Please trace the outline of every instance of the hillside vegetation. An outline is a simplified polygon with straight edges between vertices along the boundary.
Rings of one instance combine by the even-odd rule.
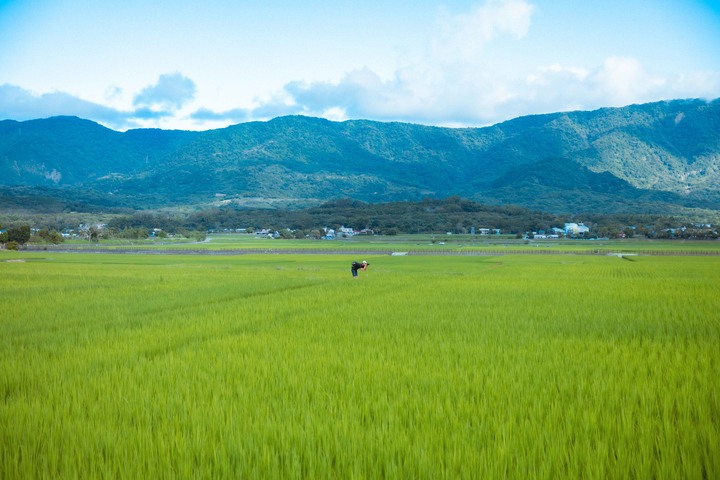
[[[413,201],[457,195],[488,204],[512,204],[556,213],[587,211],[602,213],[665,213],[690,208],[720,210],[720,100],[679,100],[592,111],[526,116],[486,128],[447,128],[360,120],[341,122],[298,116],[276,118],[267,122],[251,122],[203,132],[151,130],[113,131],[85,119],[60,117],[22,122],[7,120],[0,123],[0,196],[14,204],[19,196],[36,211],[44,209],[150,208],[226,204],[242,207],[259,202],[270,207],[306,207],[336,198],[351,198],[368,202]]]

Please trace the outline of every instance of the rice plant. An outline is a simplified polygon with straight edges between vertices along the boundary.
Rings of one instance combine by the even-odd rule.
[[[232,478],[464,478],[720,478],[720,398],[720,301],[717,294],[720,260],[715,257],[637,257],[632,263],[616,257],[530,256],[474,257],[369,257],[371,268],[355,280],[349,273],[350,258],[337,255],[279,255],[204,256],[25,254],[12,257],[25,262],[0,262],[0,471],[1,478],[144,478],[155,477]]]

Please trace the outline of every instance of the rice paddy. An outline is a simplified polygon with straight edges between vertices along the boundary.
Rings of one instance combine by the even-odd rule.
[[[0,478],[720,478],[720,257],[525,255],[458,257],[368,255],[369,270],[353,280],[349,271],[352,255],[158,255],[2,252],[0,263]]]

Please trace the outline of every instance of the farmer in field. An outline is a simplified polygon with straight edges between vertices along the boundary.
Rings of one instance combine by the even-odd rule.
[[[358,270],[363,270],[363,271],[367,270],[367,268],[369,264],[367,261],[362,261],[361,263],[355,262],[352,263],[351,270],[353,277],[358,277]]]

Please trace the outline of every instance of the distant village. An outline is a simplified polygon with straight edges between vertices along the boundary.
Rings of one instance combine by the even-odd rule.
[[[206,232],[202,231],[175,233],[166,232],[160,228],[135,228],[118,232],[108,228],[107,224],[82,224],[74,229],[66,229],[60,232],[24,227],[26,231],[21,228],[0,228],[0,248],[15,248],[28,242],[33,243],[41,242],[60,243],[66,239],[81,239],[93,242],[101,239],[116,238],[142,239],[153,238],[160,239],[177,237],[192,238],[203,241],[207,234],[220,233],[231,233],[253,235],[259,238],[278,239],[298,239],[307,238],[321,240],[349,239],[358,236],[372,236],[378,234],[370,228],[360,229],[343,226],[332,228],[326,227],[309,230],[239,228],[235,229],[210,229]],[[608,237],[601,238],[583,223],[568,222],[561,227],[551,228],[547,230],[529,231],[522,234],[504,232],[499,228],[472,227],[467,231],[462,231],[463,235],[489,236],[506,234],[527,240],[560,239],[607,239]],[[687,226],[657,230],[652,230],[647,227],[625,226],[622,230],[612,234],[612,238],[625,238],[708,239],[718,240],[719,236],[717,228],[707,223],[692,223]],[[459,233],[448,231],[444,235],[449,236]]]
[[[564,237],[584,237],[588,236],[590,232],[590,228],[582,223],[565,223],[563,228],[552,228],[548,233],[542,230],[537,232],[531,232],[525,236],[528,238],[537,239],[556,239]]]
[[[526,238],[543,239],[554,239],[572,237],[583,237],[590,233],[590,229],[582,223],[566,223],[564,228],[553,228],[548,234],[544,231],[534,232],[530,232],[526,234]],[[324,227],[321,238],[327,240],[333,240],[337,238],[350,238],[355,236],[368,235],[372,236],[376,233],[371,229],[363,229],[359,230],[349,227],[342,226],[336,229]],[[502,234],[501,229],[489,228],[479,228],[471,227],[469,235],[498,235]],[[254,230],[255,235],[263,237],[280,238],[283,233],[269,229]],[[224,229],[222,233],[248,233],[248,229]],[[446,232],[446,235],[453,235],[453,232]]]
[[[553,228],[549,231],[527,232],[524,238],[543,239],[574,238],[583,238],[590,234],[590,228],[582,223],[565,223],[563,228]],[[371,229],[355,229],[351,227],[340,226],[339,228],[332,228],[326,227],[317,230],[320,234],[315,237],[326,240],[344,239],[358,236],[372,236],[376,233]],[[60,234],[64,238],[75,238],[92,239],[103,236],[107,229],[107,224],[82,224],[76,229],[66,229]],[[288,229],[282,231],[267,229],[240,228],[238,229],[210,229],[207,234],[220,233],[252,234],[259,237],[270,238],[283,238],[285,233],[292,231]],[[501,229],[493,228],[479,228],[471,227],[468,234],[484,236],[502,234]],[[147,237],[154,238],[160,238],[172,236],[159,228],[150,228],[147,232]],[[446,232],[446,235],[453,235],[453,232]],[[37,229],[33,229],[33,234],[37,234]]]
[[[562,228],[554,227],[548,230],[541,230],[524,233],[523,238],[534,239],[587,238],[591,237],[591,229],[583,223],[568,222]],[[376,234],[372,229],[355,229],[351,227],[340,226],[339,228],[333,228],[325,227],[318,230],[320,234],[316,237],[326,240],[349,238],[357,236],[371,236]],[[283,238],[287,232],[293,232],[289,229],[281,230],[248,228],[230,229],[209,229],[207,234],[220,233],[229,233],[252,234],[259,237],[272,238]],[[93,235],[102,234],[107,228],[107,224],[98,224],[94,225],[82,224],[76,229],[68,229],[62,232],[62,238],[88,238]],[[689,229],[699,229],[714,232],[711,224],[693,224],[689,227],[669,228],[663,232],[668,237],[678,236]],[[472,227],[468,230],[470,235],[486,236],[504,234],[499,228],[478,228]],[[150,228],[147,233],[147,237],[166,237],[171,235],[158,228]],[[626,233],[619,232],[617,238],[626,238]],[[631,231],[637,229],[633,225],[625,228]],[[453,235],[455,232],[445,232],[446,235]]]

